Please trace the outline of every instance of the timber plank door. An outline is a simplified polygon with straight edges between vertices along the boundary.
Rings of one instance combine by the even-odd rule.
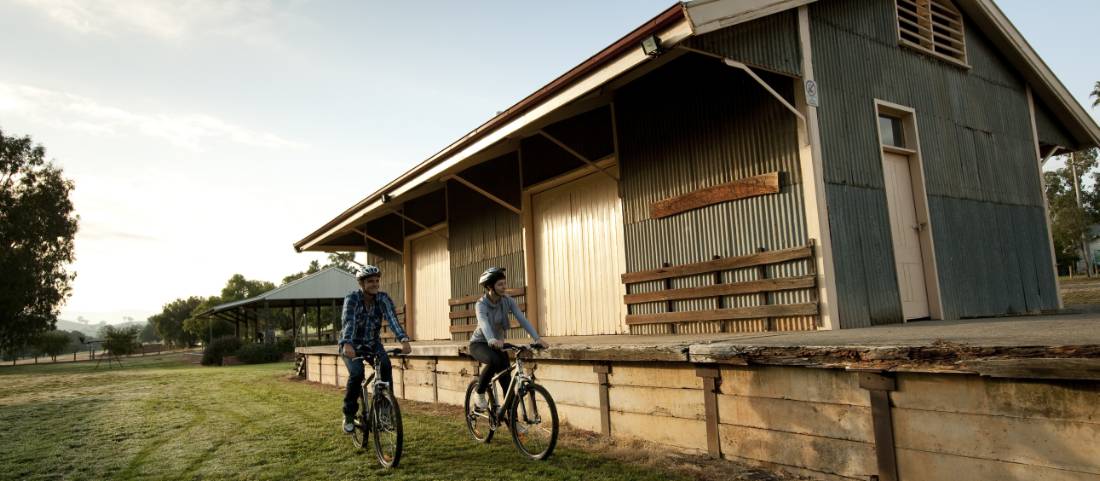
[[[535,266],[538,290],[538,312],[543,335],[558,336],[612,334],[626,333],[624,296],[625,290],[620,277],[625,271],[625,251],[621,202],[616,181],[601,173],[595,173],[532,196],[535,252]]]
[[[450,264],[447,240],[438,235],[428,234],[409,241],[412,254],[412,284],[413,332],[408,334],[414,339],[423,340],[451,339],[448,300],[450,296]]]
[[[917,218],[909,160],[907,156],[884,151],[883,158],[885,189],[890,220],[891,234],[904,320],[925,318],[930,316],[924,269],[925,264],[921,251],[920,234],[923,227]]]

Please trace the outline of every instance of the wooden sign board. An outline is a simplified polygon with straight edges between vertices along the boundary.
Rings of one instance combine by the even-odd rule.
[[[651,204],[650,215],[652,219],[658,219],[719,203],[758,196],[778,193],[780,189],[779,184],[779,172],[773,172],[762,175],[741,179],[728,183],[698,190],[694,192],[663,200]]]

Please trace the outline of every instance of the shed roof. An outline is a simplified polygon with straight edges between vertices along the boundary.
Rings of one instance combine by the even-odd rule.
[[[610,45],[385,185],[294,244],[296,251],[325,250],[324,243],[354,231],[354,226],[387,211],[386,203],[410,199],[436,189],[439,181],[460,162],[495,149],[523,128],[548,117],[654,58],[641,52],[640,41],[652,35],[657,35],[666,49],[691,37],[823,0],[696,0],[676,3]],[[992,0],[957,0],[959,5],[978,28],[997,45],[1033,90],[1036,96],[1074,136],[1081,146],[1100,146],[1100,127],[1070,93]]]
[[[213,315],[234,309],[262,304],[271,307],[282,307],[310,305],[319,305],[324,301],[331,302],[338,299],[342,299],[350,292],[358,288],[354,275],[337,267],[329,267],[317,272],[301,278],[274,289],[250,298],[225,303],[215,306],[204,312],[199,314],[200,317]]]

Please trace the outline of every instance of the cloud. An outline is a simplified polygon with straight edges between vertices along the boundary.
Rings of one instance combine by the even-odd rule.
[[[116,241],[153,242],[160,241],[155,237],[135,233],[120,231],[112,231],[100,229],[82,228],[78,235],[79,240]]]
[[[79,33],[110,36],[129,31],[137,32],[167,40],[178,41],[193,37],[213,34],[233,37],[254,43],[270,43],[275,39],[270,33],[271,24],[283,16],[273,8],[272,0],[100,0],[96,1],[76,0],[18,0],[26,5],[40,11],[53,21]]]
[[[46,125],[98,135],[120,136],[137,134],[166,140],[172,144],[200,152],[204,143],[210,140],[226,140],[247,145],[274,149],[289,148],[297,149],[304,148],[304,144],[283,138],[273,133],[258,131],[237,125],[208,114],[196,113],[140,113],[100,103],[92,99],[68,93],[22,85],[0,83],[0,112],[20,115]]]

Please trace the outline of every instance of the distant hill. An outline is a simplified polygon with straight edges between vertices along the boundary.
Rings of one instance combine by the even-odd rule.
[[[93,324],[87,324],[59,319],[56,324],[56,328],[59,330],[70,331],[78,331],[83,333],[88,336],[95,336],[98,332],[99,328],[106,324],[105,323]]]
[[[84,324],[84,323],[58,319],[56,326],[57,330],[72,331],[78,331],[90,337],[98,336],[100,329],[108,323],[104,322]],[[133,321],[114,325],[118,327],[123,327],[131,325],[145,326],[144,322]]]

